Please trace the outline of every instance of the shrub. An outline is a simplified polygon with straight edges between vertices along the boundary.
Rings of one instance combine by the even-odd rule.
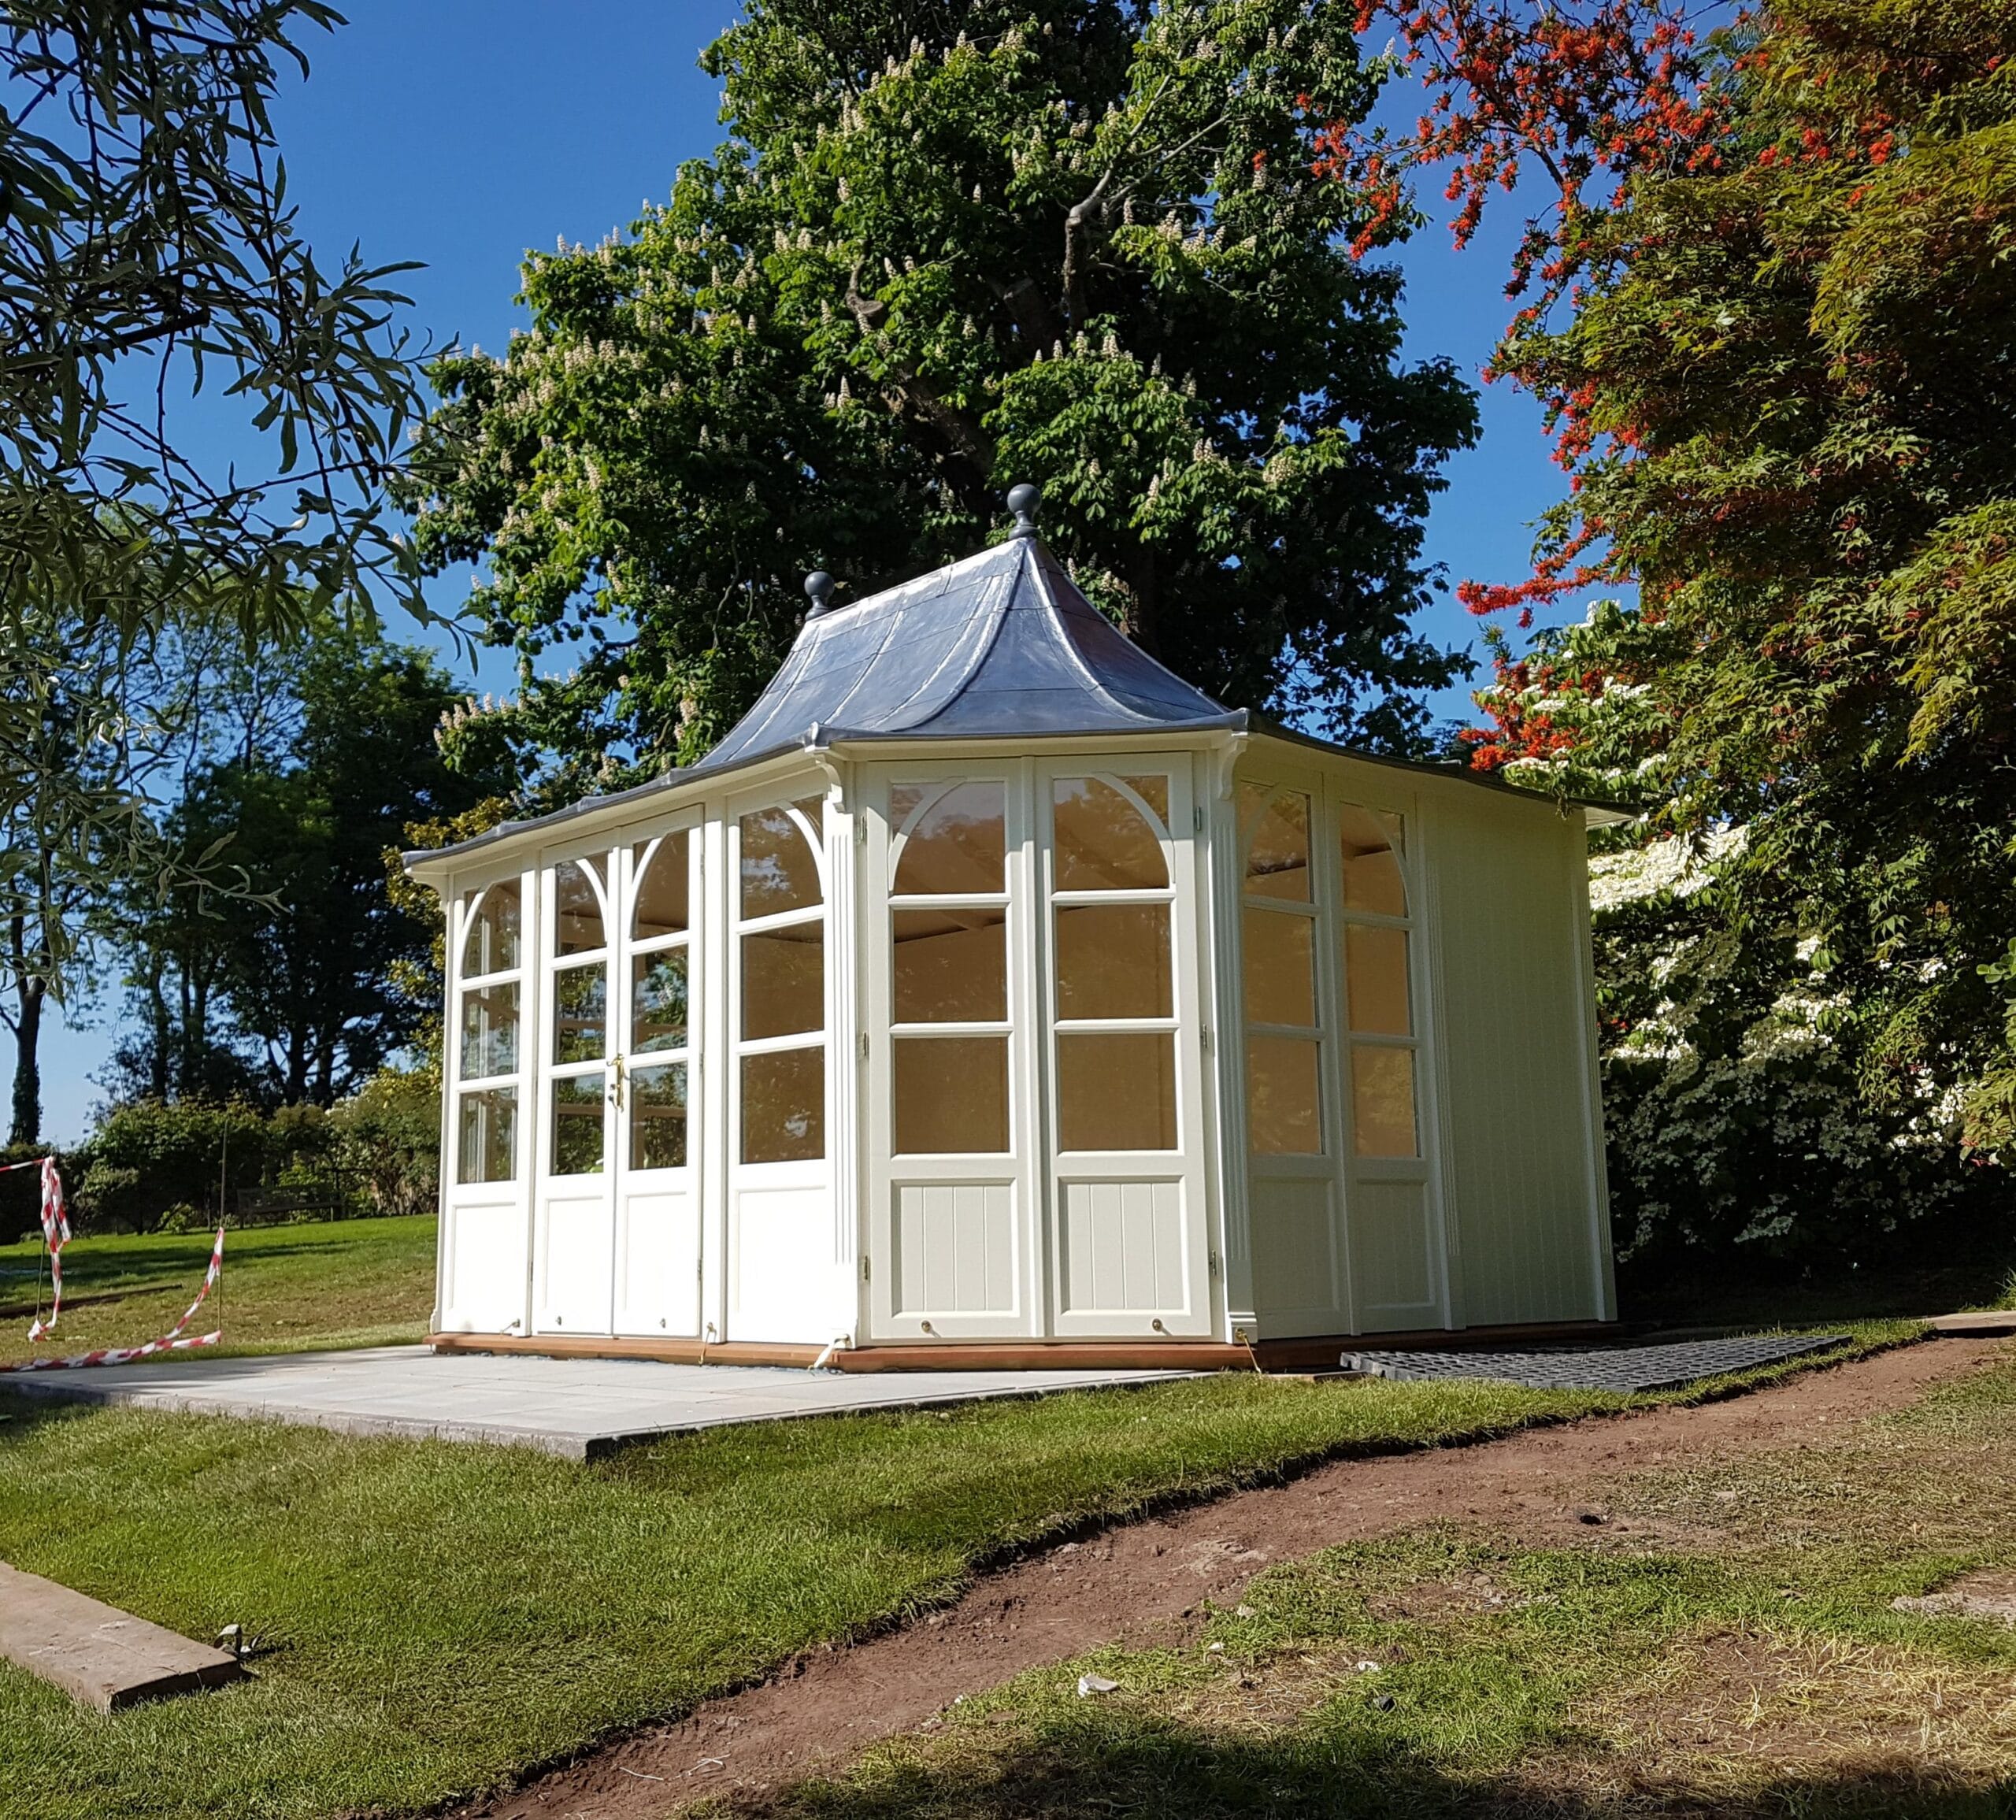
[[[331,1115],[344,1167],[362,1181],[375,1211],[390,1215],[433,1212],[438,1203],[441,1122],[440,1081],[434,1069],[424,1068],[411,1071],[387,1069],[375,1075]]]

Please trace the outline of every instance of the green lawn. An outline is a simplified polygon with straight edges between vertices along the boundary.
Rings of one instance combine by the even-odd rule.
[[[2016,1629],[1983,1618],[1899,1612],[1892,1604],[1983,1570],[2016,1581],[2016,1360],[1893,1414],[1732,1466],[1655,1472],[1570,1488],[1610,1515],[1581,1545],[1437,1525],[1269,1570],[1184,1648],[1101,1651],[962,1703],[941,1726],[882,1748],[839,1780],[790,1790],[765,1811],[775,1820],[1008,1820],[1043,1814],[1213,1820],[1221,1816],[1658,1815],[2003,1817],[2016,1811]],[[1114,1695],[1080,1700],[1075,1677],[1090,1669],[1121,1685]]]
[[[409,1342],[424,1336],[432,1302],[436,1222],[432,1217],[373,1219],[232,1230],[228,1233],[221,1298],[225,1351],[257,1352]],[[78,1237],[65,1250],[65,1301],[55,1335],[32,1347],[26,1333],[35,1310],[43,1250],[40,1239],[0,1247],[0,1363],[106,1347],[140,1344],[159,1337],[182,1315],[201,1285],[214,1233]],[[189,1331],[203,1333],[215,1325],[220,1298],[215,1290]]]
[[[686,1436],[587,1467],[513,1449],[360,1440],[268,1424],[0,1402],[0,1556],[195,1637],[236,1621],[271,1643],[256,1684],[106,1718],[83,1712],[28,1675],[0,1666],[0,1811],[13,1820],[161,1816],[331,1816],[356,1810],[418,1811],[639,1723],[675,1714],[795,1652],[950,1598],[988,1559],[1094,1520],[1262,1479],[1315,1458],[1461,1440],[1621,1404],[1623,1399],[1460,1384],[1305,1382],[1240,1375],[946,1412],[813,1420]],[[1865,1330],[1872,1345],[1910,1329]]]

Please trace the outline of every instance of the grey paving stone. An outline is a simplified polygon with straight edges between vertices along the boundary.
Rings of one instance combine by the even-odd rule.
[[[1758,1335],[1633,1347],[1512,1351],[1347,1351],[1340,1360],[1343,1370],[1400,1381],[1475,1379],[1508,1382],[1532,1388],[1581,1389],[1632,1392],[1670,1388],[1842,1344],[1848,1335],[1820,1336]]]
[[[1076,1389],[1130,1386],[1195,1374],[1180,1372],[1114,1370],[933,1371],[882,1374],[817,1373],[796,1368],[675,1365],[638,1360],[556,1359],[525,1355],[435,1354],[421,1346],[236,1359],[188,1359],[0,1380],[0,1389],[29,1396],[285,1422],[355,1434],[526,1446],[573,1459],[587,1459],[669,1435],[739,1423],[1039,1396]]]

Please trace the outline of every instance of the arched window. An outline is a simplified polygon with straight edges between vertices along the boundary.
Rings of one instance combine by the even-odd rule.
[[[975,779],[954,784],[895,784],[889,795],[892,831],[891,896],[891,1149],[896,1155],[999,1154],[1010,1149],[1006,785],[1001,780]]]
[[[1052,963],[1059,1148],[1067,1151],[1168,1151],[1177,1148],[1173,935],[1174,901],[1169,866],[1169,779],[1152,776],[1069,776],[1053,780],[1051,807]]]
[[[1343,891],[1343,977],[1350,1040],[1353,1149],[1360,1157],[1413,1158],[1420,1155],[1418,1080],[1418,1035],[1410,992],[1411,922],[1401,858],[1403,831],[1399,817],[1347,805],[1340,812]]]
[[[607,860],[595,857],[559,861],[552,869],[552,1017],[547,1058],[550,1070],[550,1118],[547,1173],[558,1177],[598,1173],[605,1168],[605,1102],[610,1050]]]
[[[1320,1054],[1321,1035],[1314,972],[1317,908],[1311,880],[1311,800],[1306,792],[1248,784],[1242,788],[1240,818],[1244,854],[1241,934],[1247,1036],[1246,1063],[1248,1147],[1261,1155],[1315,1155],[1323,1151]]]
[[[514,877],[464,895],[457,1026],[456,1181],[461,1184],[509,1181],[516,1175],[521,977],[522,884]]]
[[[741,1162],[749,1164],[818,1160],[825,1155],[825,915],[821,850],[823,827],[823,801],[816,796],[743,814],[736,824],[739,1015],[738,1034]]]
[[[633,895],[629,936],[629,989],[627,1065],[629,1121],[628,1166],[636,1169],[679,1168],[689,1161],[687,1107],[691,1034],[693,1022],[689,916],[690,836],[680,830],[632,847]]]

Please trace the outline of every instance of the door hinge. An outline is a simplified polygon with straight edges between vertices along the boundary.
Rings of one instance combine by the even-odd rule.
[[[1205,1053],[1209,1054],[1214,1052],[1214,1037],[1212,1030],[1209,1027],[1199,1026],[1200,1043]]]
[[[870,1259],[868,1255],[863,1254],[861,1258],[861,1279],[865,1283],[870,1280]]]
[[[1222,1261],[1219,1254],[1214,1249],[1207,1254],[1207,1264],[1208,1273],[1211,1278],[1216,1279],[1222,1274]]]
[[[858,846],[865,844],[867,836],[867,823],[865,817],[858,815],[854,819],[853,839],[855,844]]]
[[[869,1037],[866,1031],[859,1033],[858,1042],[858,1051],[860,1059],[865,1062],[869,1058],[870,1051]]]
[[[704,1282],[704,1259],[696,1258],[696,1282]]]
[[[1193,807],[1193,832],[1200,834],[1205,830],[1205,810],[1200,804]]]

